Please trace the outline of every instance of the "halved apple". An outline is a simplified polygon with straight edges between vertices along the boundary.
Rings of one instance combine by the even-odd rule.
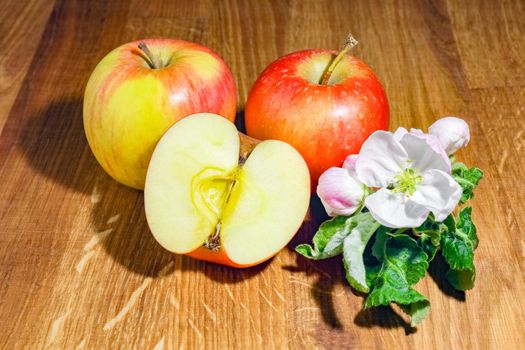
[[[200,259],[237,267],[253,266],[272,257],[288,243],[298,230],[308,209],[310,194],[310,175],[304,159],[293,147],[281,141],[271,140],[260,142],[237,132],[233,123],[210,113],[199,113],[185,118],[176,123],[166,132],[157,145],[150,162],[145,183],[145,206],[148,223],[155,238],[164,248],[175,253],[188,255]]]

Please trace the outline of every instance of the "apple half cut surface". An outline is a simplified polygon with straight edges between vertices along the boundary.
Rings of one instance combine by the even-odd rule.
[[[281,141],[271,140],[260,142],[238,133],[233,123],[217,115],[208,113],[199,113],[187,117],[174,124],[164,135],[156,146],[148,168],[145,187],[145,205],[147,221],[155,238],[163,247],[172,252],[191,256],[195,258],[237,267],[249,267],[269,259],[282,249],[293,237],[302,223],[308,209],[310,196],[310,175],[304,159],[293,147]]]

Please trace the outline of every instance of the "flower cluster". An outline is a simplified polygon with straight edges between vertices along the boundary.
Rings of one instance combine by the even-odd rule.
[[[364,205],[381,225],[393,228],[411,228],[420,226],[431,212],[437,221],[443,221],[457,205],[462,195],[462,187],[451,177],[451,162],[448,156],[468,144],[470,137],[468,124],[460,118],[446,117],[435,122],[429,129],[429,133],[424,133],[418,129],[408,131],[404,128],[399,128],[393,133],[385,131],[376,131],[367,139],[358,155],[349,155],[341,168],[332,167],[320,177],[317,192],[329,216],[351,215]]]
[[[355,290],[368,294],[363,307],[367,308],[394,303],[411,316],[413,326],[428,316],[430,301],[412,287],[424,276],[431,263],[444,262],[448,267],[445,277],[455,289],[463,291],[473,288],[475,280],[474,251],[478,244],[476,228],[472,220],[472,207],[463,207],[454,215],[453,210],[473,197],[473,192],[484,174],[480,169],[455,161],[454,152],[467,145],[470,139],[469,127],[464,120],[453,117],[447,117],[437,121],[430,126],[428,133],[415,129],[398,128],[395,132],[377,131],[366,140],[358,154],[348,156],[341,168],[330,168],[320,177],[317,192],[327,212],[333,218],[321,224],[313,239],[312,245],[302,244],[296,247],[296,251],[307,258],[317,260],[342,255],[347,281]],[[439,254],[443,258],[433,260]]]

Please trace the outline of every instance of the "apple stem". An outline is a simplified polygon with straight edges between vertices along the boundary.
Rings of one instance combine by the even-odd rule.
[[[148,59],[149,61],[148,63],[152,69],[158,69],[162,67],[162,65],[160,61],[157,56],[153,55],[149,48],[144,42],[140,42],[138,46],[139,49],[142,50]]]
[[[350,33],[347,38],[346,42],[344,46],[335,58],[334,57],[327,69],[322,76],[320,82],[321,85],[327,85],[330,78],[332,74],[336,67],[345,55],[349,51],[355,46],[357,45],[358,41],[354,38],[352,34]]]

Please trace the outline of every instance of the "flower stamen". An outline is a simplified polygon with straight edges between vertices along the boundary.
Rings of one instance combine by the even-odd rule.
[[[396,182],[393,186],[392,191],[407,194],[405,195],[411,196],[416,190],[416,186],[422,181],[422,177],[416,169],[411,168],[407,168],[401,173],[396,175],[394,178]]]

